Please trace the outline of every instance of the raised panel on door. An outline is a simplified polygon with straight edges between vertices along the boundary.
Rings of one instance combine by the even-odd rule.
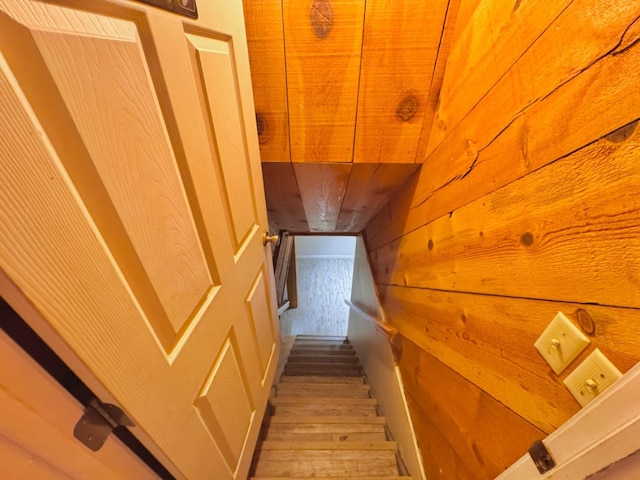
[[[242,370],[238,357],[239,350],[234,332],[230,331],[228,336],[224,343],[213,367],[195,401],[194,405],[205,427],[213,438],[217,440],[217,444],[230,470],[235,470],[246,442],[247,437],[256,411],[247,387],[248,381]]]
[[[0,253],[0,266],[41,314],[45,325],[33,325],[44,333],[50,326],[137,424],[136,429],[170,460],[172,472],[183,477],[240,478],[246,474],[279,352],[279,332],[273,299],[273,273],[261,236],[267,228],[256,137],[251,110],[251,89],[245,78],[247,63],[241,3],[199,2],[200,20],[190,20],[131,1],[71,2],[66,6],[28,0],[0,0],[0,171],[2,175]]]
[[[141,43],[141,27],[133,21],[34,3],[33,18],[12,41],[30,45],[30,50],[37,53],[28,67],[34,75],[38,72],[38,87],[57,99],[58,113],[66,118],[75,135],[72,142],[59,142],[57,150],[60,159],[79,179],[75,184],[91,183],[95,189],[85,191],[83,197],[88,203],[96,196],[89,208],[90,215],[101,223],[101,232],[120,264],[128,271],[129,282],[148,315],[153,331],[168,352],[196,315],[199,307],[218,281],[215,266],[207,264],[167,130]],[[18,3],[12,5],[14,18],[5,20],[8,29],[18,29],[21,11]]]
[[[252,332],[256,345],[256,349],[259,355],[261,367],[261,377],[263,387],[268,379],[267,375],[272,362],[278,359],[273,357],[276,352],[274,347],[276,335],[276,330],[273,323],[273,317],[268,314],[273,307],[269,293],[268,286],[268,275],[265,270],[266,265],[261,268],[252,284],[250,289],[246,297],[245,303],[249,317]]]
[[[207,115],[211,130],[216,140],[215,145],[218,170],[224,179],[223,195],[225,208],[230,224],[234,253],[238,255],[257,225],[256,205],[251,181],[247,141],[242,122],[240,121],[239,96],[236,89],[239,81],[235,68],[231,39],[227,37],[217,38],[194,34],[187,34],[192,57],[197,76],[200,80],[201,95],[207,108]]]

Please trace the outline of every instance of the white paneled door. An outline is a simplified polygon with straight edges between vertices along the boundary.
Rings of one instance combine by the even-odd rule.
[[[241,0],[199,0],[197,21],[132,0],[0,0],[0,266],[9,282],[0,291],[11,302],[29,304],[38,316],[26,320],[66,358],[75,358],[82,377],[96,383],[132,418],[141,437],[176,476],[185,478],[238,479],[246,477],[279,354],[279,338],[270,251],[261,241],[267,225]]]

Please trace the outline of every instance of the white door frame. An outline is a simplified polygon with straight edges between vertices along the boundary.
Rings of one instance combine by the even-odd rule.
[[[530,456],[526,454],[495,480],[583,479],[640,450],[640,362],[609,388],[544,440],[544,444],[556,463],[556,467],[543,474],[539,473]]]

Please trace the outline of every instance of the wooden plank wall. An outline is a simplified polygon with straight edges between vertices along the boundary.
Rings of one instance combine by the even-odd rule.
[[[526,452],[530,442],[555,430],[580,408],[561,382],[596,346],[624,373],[640,360],[640,154],[640,3],[593,0],[514,2],[498,0],[481,2],[470,18],[464,19],[467,1],[463,0],[458,11],[458,25],[444,75],[437,113],[426,148],[423,166],[371,221],[364,234],[379,291],[389,321],[398,328],[404,348],[400,362],[429,478],[491,479]],[[559,309],[590,333],[591,346],[559,376],[553,373],[532,345]]]

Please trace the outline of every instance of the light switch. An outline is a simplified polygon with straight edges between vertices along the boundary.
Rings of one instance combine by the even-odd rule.
[[[596,349],[563,381],[567,387],[583,408],[587,404],[622,376],[621,372],[604,356],[599,349]]]
[[[535,343],[535,347],[551,367],[556,374],[560,373],[586,348],[590,341],[562,312],[559,312]]]

